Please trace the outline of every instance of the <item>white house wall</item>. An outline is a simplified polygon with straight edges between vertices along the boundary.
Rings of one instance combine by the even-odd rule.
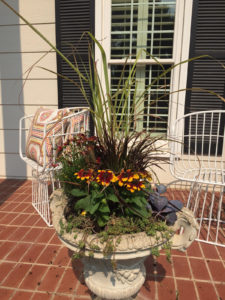
[[[0,2],[0,177],[18,177],[23,178],[31,175],[30,170],[20,158],[18,152],[18,130],[19,118],[25,115],[33,114],[38,107],[42,106],[56,108],[58,104],[57,83],[56,76],[39,68],[33,68],[21,93],[21,90],[27,74],[27,69],[40,59],[51,48],[39,38],[28,26],[4,5]],[[26,19],[45,35],[55,45],[55,0],[8,0],[7,2],[23,15]],[[56,71],[56,57],[55,53],[48,53],[37,65]]]

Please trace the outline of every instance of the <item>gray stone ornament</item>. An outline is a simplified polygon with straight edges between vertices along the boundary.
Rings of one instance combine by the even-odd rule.
[[[87,245],[93,243],[98,246],[100,250],[94,252],[94,256],[89,258],[89,251],[94,251],[86,246],[85,251],[85,255],[83,259],[84,267],[84,273],[85,283],[92,292],[99,297],[106,299],[125,299],[134,295],[139,291],[145,280],[146,274],[144,263],[145,259],[151,254],[151,250],[155,247],[162,247],[166,240],[161,237],[160,232],[154,237],[147,236],[145,232],[135,234],[123,235],[120,242],[116,248],[116,252],[106,257],[103,254],[104,245],[96,235],[90,235],[87,239]],[[199,227],[191,211],[186,208],[177,213],[177,220],[172,227],[174,234],[171,239],[172,243],[172,249],[176,249],[184,251],[189,247],[196,237]],[[61,189],[57,189],[51,196],[50,201],[50,206],[52,214],[52,222],[59,237],[63,244],[73,251],[79,251],[78,243],[84,238],[82,233],[78,234],[76,240],[74,240],[74,234],[65,232],[60,234],[61,229],[59,223],[60,219],[63,224],[67,223],[63,213],[67,203],[67,198]],[[115,259],[117,263],[117,267],[113,268],[111,259]],[[176,234],[179,229],[182,234]],[[116,236],[114,242],[116,243],[117,239]]]

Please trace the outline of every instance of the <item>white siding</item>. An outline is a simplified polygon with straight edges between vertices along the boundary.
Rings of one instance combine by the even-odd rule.
[[[1,39],[0,48],[0,52],[16,53],[31,52],[42,52],[50,50],[50,46],[38,36],[35,32],[30,29],[28,25],[5,25],[0,27],[0,35]],[[48,39],[55,45],[55,24],[43,24],[34,26]]]
[[[1,81],[1,88],[3,93],[0,96],[0,105],[19,105],[17,104],[24,105],[26,110],[26,105],[34,106],[53,105],[57,105],[57,84],[56,80],[48,79],[50,80],[43,79],[38,80],[27,80],[21,94],[22,84],[23,86],[24,81],[20,80],[7,80]],[[3,119],[1,115],[0,120]]]
[[[22,79],[26,79],[28,73],[27,71],[31,69],[31,71],[29,75],[29,79],[56,79],[56,75],[52,73],[45,70],[41,69],[42,66],[51,70],[56,70],[56,62],[55,53],[51,53],[40,55],[40,53],[1,53],[0,58],[0,64],[1,68],[0,71],[0,79],[21,79],[21,74],[22,72]],[[20,69],[16,67],[18,64],[22,65]],[[40,61],[37,63],[35,62]]]
[[[53,0],[37,0],[39,1],[33,0],[7,0],[7,3],[13,7],[14,9],[18,11],[18,6],[19,8],[19,13],[26,18],[33,24],[42,23],[54,23],[55,21],[55,1]],[[18,18],[14,13],[9,10],[6,6],[1,4],[0,8],[0,25],[1,25],[24,24],[23,20]]]
[[[30,170],[20,158],[18,152],[18,132],[19,118],[25,115],[33,114],[39,106],[44,106],[56,108],[58,104],[57,85],[56,76],[53,74],[36,67],[33,68],[29,76],[23,89],[22,87],[27,75],[26,71],[46,53],[51,48],[43,41],[21,20],[7,8],[4,4],[0,3],[0,177],[19,177],[23,178],[31,175]],[[7,2],[23,15],[26,19],[45,35],[55,45],[55,0],[8,0]],[[56,71],[56,56],[54,52],[46,55],[37,65]]]

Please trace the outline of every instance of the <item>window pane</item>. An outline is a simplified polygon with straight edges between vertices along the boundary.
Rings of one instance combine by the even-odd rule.
[[[132,66],[127,65],[125,68],[123,66],[119,65],[112,65],[111,68],[111,89],[112,99],[115,109],[117,116],[117,120],[120,121],[122,117],[121,114],[125,115],[124,114],[128,115],[132,118],[134,106],[135,103],[133,102],[135,86],[136,85],[132,85],[130,92],[128,96],[124,96],[123,93],[123,87],[125,86],[125,82],[129,75]],[[123,111],[124,103],[127,100],[126,111]]]
[[[124,1],[116,0],[112,0],[112,16],[111,39],[111,58],[118,59],[124,58],[130,55],[134,59],[139,49],[146,49],[150,54],[155,56],[158,58],[172,58],[174,29],[175,7],[176,0],[122,0]],[[142,57],[145,58],[144,52]]]
[[[166,134],[167,132],[168,115],[169,105],[170,80],[170,72],[163,76],[157,80],[157,78],[161,75],[163,71],[161,67],[157,65],[148,65],[145,70],[146,74],[145,85],[146,88],[150,83],[153,83],[155,79],[156,81],[150,89],[148,93],[144,102],[144,112],[143,129],[149,131],[153,131],[159,134]],[[164,65],[164,68],[167,69],[171,67],[170,65]]]
[[[144,130],[154,132],[157,134],[164,135],[167,131],[168,114],[169,104],[170,78],[170,72],[158,79],[157,79],[163,71],[161,67],[157,65],[149,65],[145,66],[138,66],[136,69],[135,83],[132,87],[130,94],[128,98],[128,103],[126,112],[132,119],[134,115],[133,112],[136,111],[142,112],[138,122],[134,122],[136,130]],[[123,66],[119,65],[111,65],[111,85],[112,97],[118,91],[119,81],[121,89],[123,87],[126,79],[132,66],[126,66],[123,74]],[[121,97],[120,93],[117,100],[113,97],[119,121],[121,118],[121,114],[122,110],[119,104]],[[155,79],[155,82],[137,105],[137,99],[142,95],[145,90]],[[135,84],[137,85],[136,96],[134,97]],[[169,65],[164,65],[165,69],[172,67]],[[123,75],[121,81],[121,73]]]

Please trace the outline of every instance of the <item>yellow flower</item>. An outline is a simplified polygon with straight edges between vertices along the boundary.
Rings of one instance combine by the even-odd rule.
[[[130,170],[132,169],[129,169],[125,171],[124,172],[124,168],[118,176],[118,180],[121,182],[133,182],[133,180],[138,180],[140,177],[138,173],[135,173]]]
[[[127,190],[128,190],[133,193],[135,191],[139,191],[143,188],[145,188],[145,184],[144,186],[143,182],[139,181],[134,181],[126,185]]]
[[[86,179],[89,183],[90,182],[93,175],[93,170],[91,169],[86,170],[82,169],[78,172],[73,174],[77,177],[77,178],[82,180],[82,181]]]
[[[152,177],[151,174],[146,171],[144,172],[140,172],[141,177],[145,179],[150,182],[152,181]]]
[[[136,172],[133,176],[134,179],[139,179],[140,177]]]
[[[99,173],[97,177],[96,178],[97,182],[103,185],[103,186],[107,186],[112,182],[116,182],[118,179],[116,175],[115,177],[115,174],[110,170],[98,170],[98,174]]]
[[[115,182],[118,181],[117,175],[116,177],[113,172],[113,177],[111,181],[111,182]]]
[[[86,216],[87,211],[86,213],[86,211],[82,211],[81,215],[84,216]]]

